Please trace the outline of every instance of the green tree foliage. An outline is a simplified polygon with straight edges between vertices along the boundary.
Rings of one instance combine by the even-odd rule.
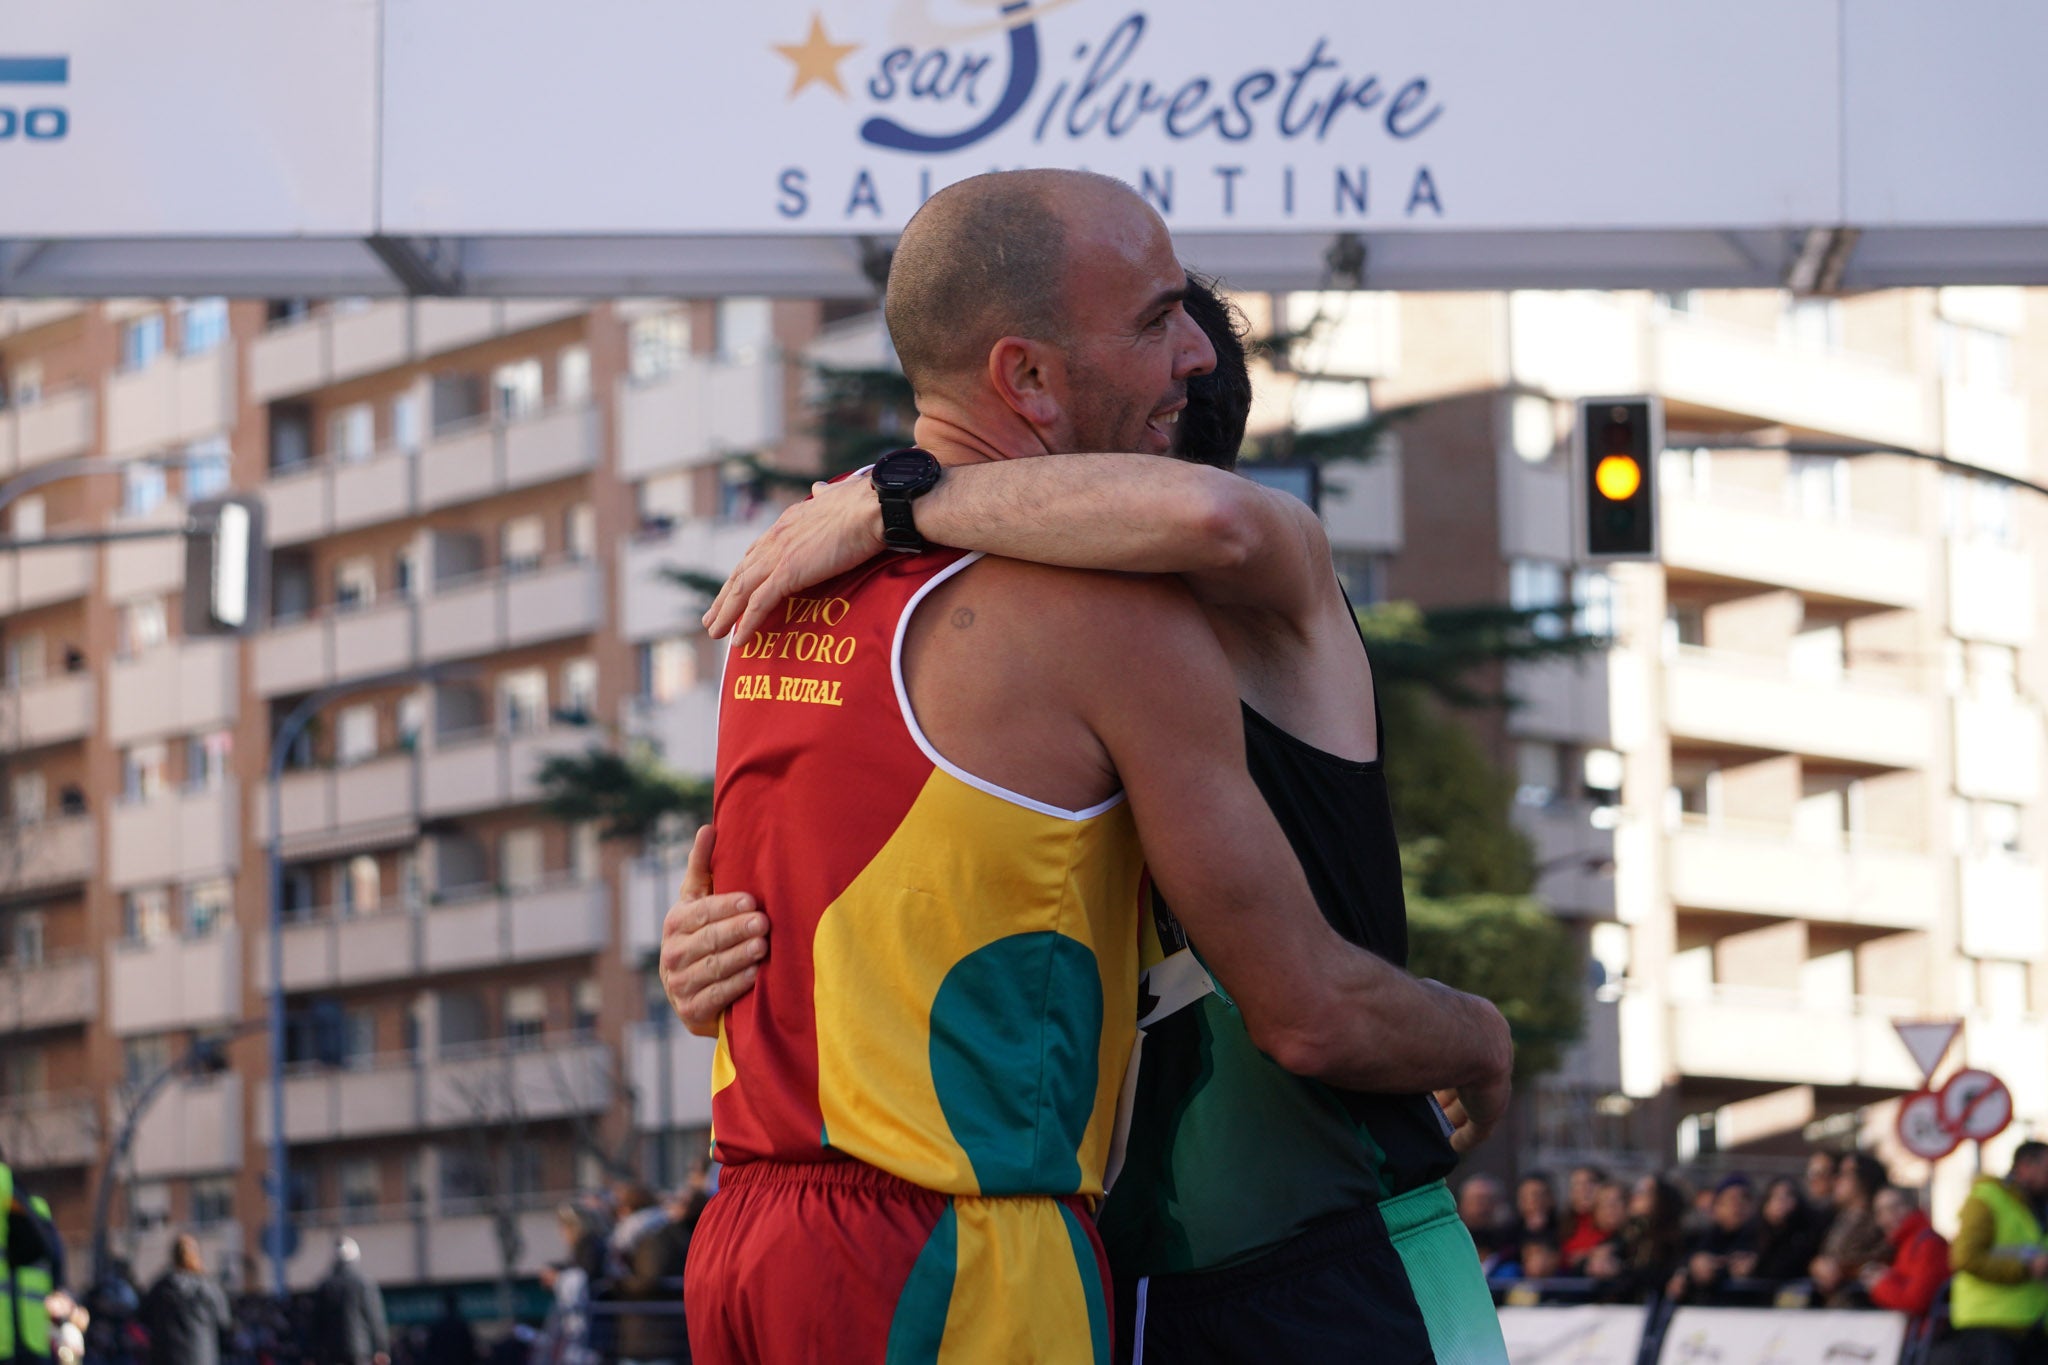
[[[1430,897],[1411,881],[1408,893],[1410,968],[1418,975],[1429,977],[1493,1001],[1509,1023],[1515,1044],[1517,1077],[1533,1077],[1555,1069],[1565,1048],[1582,1034],[1585,973],[1575,946],[1562,925],[1530,897],[1483,893],[1443,898]]]
[[[652,746],[640,743],[622,754],[594,746],[577,755],[555,755],[544,760],[537,775],[543,791],[542,808],[553,818],[572,823],[599,820],[601,838],[645,840],[657,836],[665,821],[686,817],[700,823],[710,818],[711,783],[687,778],[664,766]]]

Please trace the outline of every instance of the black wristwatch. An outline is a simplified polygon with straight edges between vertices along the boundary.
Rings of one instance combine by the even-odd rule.
[[[915,446],[885,454],[871,467],[870,480],[878,499],[882,518],[884,542],[890,549],[906,553],[922,552],[930,547],[915,526],[911,503],[935,487],[942,473],[942,465],[928,452]]]

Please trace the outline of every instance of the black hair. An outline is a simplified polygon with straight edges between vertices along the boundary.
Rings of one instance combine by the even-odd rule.
[[[1175,454],[1185,460],[1227,470],[1236,468],[1253,395],[1245,341],[1249,328],[1242,315],[1217,289],[1217,282],[1190,271],[1183,308],[1208,336],[1217,357],[1214,369],[1186,380],[1186,404],[1177,426]]]

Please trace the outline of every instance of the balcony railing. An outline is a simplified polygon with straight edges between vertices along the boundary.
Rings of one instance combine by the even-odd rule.
[[[53,956],[35,964],[0,964],[0,1033],[83,1024],[95,1018],[98,1011],[98,964],[91,955]]]
[[[1681,646],[1666,669],[1667,726],[1676,738],[1843,760],[1880,767],[1919,768],[1931,763],[1935,714],[1930,693],[1848,669],[1838,680],[1824,680],[1798,677],[1782,659]]]
[[[0,1150],[5,1152],[9,1164],[27,1171],[88,1165],[98,1157],[101,1134],[97,1098],[89,1091],[38,1093],[0,1099]]]
[[[1939,910],[1941,865],[1916,844],[1851,833],[1829,842],[1798,837],[1789,825],[1689,816],[1671,843],[1668,858],[1671,899],[1683,908],[1799,918],[1811,921],[1911,929],[1931,929]]]

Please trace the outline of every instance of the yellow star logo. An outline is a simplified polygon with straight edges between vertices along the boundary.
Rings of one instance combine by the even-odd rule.
[[[859,44],[834,44],[827,36],[819,12],[813,11],[808,34],[803,44],[773,45],[774,49],[794,65],[796,74],[788,97],[793,99],[813,82],[827,85],[844,98],[848,95],[838,72],[839,63],[858,48]]]

